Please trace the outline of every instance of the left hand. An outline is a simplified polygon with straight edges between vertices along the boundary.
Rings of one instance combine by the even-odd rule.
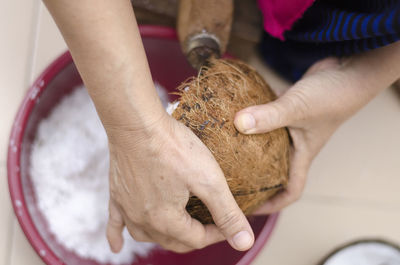
[[[265,133],[281,127],[288,127],[293,143],[290,156],[289,183],[285,190],[277,194],[263,205],[255,214],[265,214],[276,212],[299,199],[305,186],[308,170],[313,159],[338,127],[342,123],[373,98],[381,90],[373,87],[364,80],[364,76],[346,64],[341,64],[337,58],[328,58],[314,64],[308,71],[301,80],[296,83],[284,94],[276,100],[267,104],[248,107],[238,112],[235,117],[235,126],[241,133],[249,134]]]

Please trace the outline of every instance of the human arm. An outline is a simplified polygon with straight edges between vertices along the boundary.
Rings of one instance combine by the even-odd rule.
[[[54,18],[70,50],[75,63],[94,103],[108,136],[110,152],[110,213],[107,234],[112,250],[118,252],[122,246],[122,230],[125,225],[136,240],[156,242],[168,249],[181,252],[203,247],[226,238],[235,249],[245,250],[251,247],[254,237],[251,227],[234,200],[220,168],[210,152],[190,130],[167,115],[163,108],[155,90],[133,11],[129,0],[110,1],[106,0],[44,0],[46,5]],[[185,209],[186,204],[191,194],[197,195],[207,205],[213,216],[216,225],[203,225],[189,216]],[[248,234],[247,238],[234,237],[242,230]]]
[[[339,126],[376,96],[379,92],[388,87],[400,77],[400,41],[387,46],[340,60],[333,58],[325,59],[313,65],[301,80],[296,83],[274,102],[263,105],[250,107],[238,112],[235,118],[235,125],[241,132],[249,134],[266,132],[281,127],[288,127],[293,143],[291,155],[289,174],[289,183],[286,190],[275,196],[256,212],[261,214],[266,213],[276,212],[298,199],[301,195],[305,185],[308,171],[313,159]],[[244,130],[246,126],[250,127],[254,125],[253,129]]]

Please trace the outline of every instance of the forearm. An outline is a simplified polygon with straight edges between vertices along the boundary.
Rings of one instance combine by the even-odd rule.
[[[324,66],[325,70],[319,71],[322,63],[318,63],[312,67],[303,79],[299,81],[297,85],[302,91],[311,90],[307,92],[309,97],[308,101],[314,101],[312,112],[323,114],[329,116],[334,112],[338,124],[349,118],[369,102],[384,89],[388,87],[400,77],[400,41],[390,45],[363,53],[358,54],[342,60],[343,61],[335,66],[329,67]],[[316,76],[309,73],[316,72]],[[318,89],[326,87],[326,89]],[[321,103],[317,104],[318,100]]]
[[[347,73],[351,81],[359,82],[360,85],[356,86],[359,90],[360,96],[365,97],[373,97],[383,89],[388,87],[400,78],[400,41],[399,41],[390,45],[357,55],[350,58],[343,65],[342,70]]]
[[[119,0],[115,1],[105,0],[44,0],[45,3],[55,20],[71,52],[72,56],[94,102],[100,117],[106,128],[124,127],[132,130],[141,129],[155,122],[163,112],[161,104],[154,88],[146,57],[132,8],[129,0]]]

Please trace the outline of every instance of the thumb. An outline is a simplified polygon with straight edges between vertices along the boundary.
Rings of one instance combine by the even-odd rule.
[[[248,250],[254,243],[254,235],[251,227],[247,219],[237,204],[225,180],[224,183],[218,183],[207,189],[199,189],[195,191],[196,194],[207,207],[211,214],[216,225],[232,247],[237,250],[242,251]]]
[[[238,131],[245,134],[254,134],[267,132],[290,125],[293,121],[297,119],[302,111],[302,104],[299,103],[296,97],[293,97],[292,93],[287,93],[275,101],[266,104],[251,106],[237,112],[234,120],[234,124]]]
[[[119,210],[115,204],[112,199],[110,199],[109,204],[109,217],[107,227],[107,238],[112,252],[117,253],[122,249],[123,245],[123,240],[122,233],[125,225],[124,224],[123,218]]]

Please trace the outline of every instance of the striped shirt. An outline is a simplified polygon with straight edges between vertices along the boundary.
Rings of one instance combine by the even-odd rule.
[[[283,42],[272,37],[266,35],[261,49],[267,61],[286,77],[293,81],[298,80],[311,64],[318,60],[328,56],[348,56],[357,53],[381,47],[400,40],[400,0],[316,0],[314,3],[293,26],[291,30],[284,32],[285,41]]]

